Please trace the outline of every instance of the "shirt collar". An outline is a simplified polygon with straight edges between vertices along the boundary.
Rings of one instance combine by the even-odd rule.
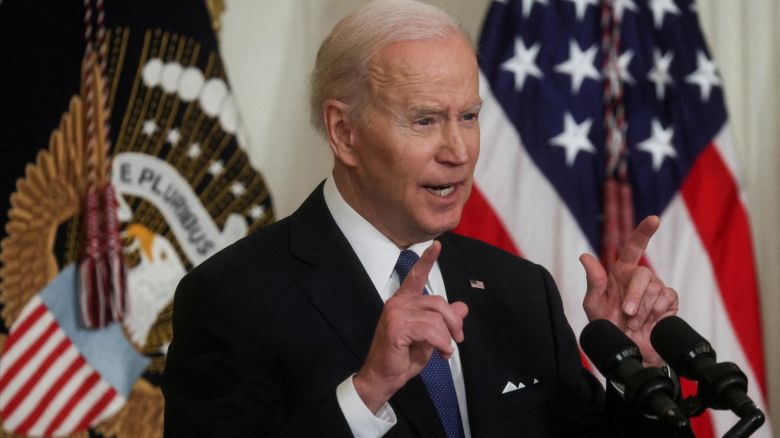
[[[395,244],[352,208],[342,197],[331,176],[325,182],[323,192],[326,205],[340,230],[345,236],[358,257],[375,288],[380,293],[393,273],[395,264],[401,251]],[[409,248],[419,256],[432,244],[432,240],[415,244]]]

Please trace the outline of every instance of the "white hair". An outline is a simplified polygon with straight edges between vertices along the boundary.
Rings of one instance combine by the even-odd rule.
[[[467,43],[471,39],[460,23],[449,14],[433,6],[414,0],[375,0],[363,5],[341,20],[325,39],[319,49],[310,82],[310,98],[311,122],[321,134],[326,135],[322,113],[324,102],[329,99],[336,99],[351,105],[351,113],[360,115],[368,93],[368,69],[370,61],[379,50],[396,42],[427,39],[443,39],[453,35],[461,35]]]

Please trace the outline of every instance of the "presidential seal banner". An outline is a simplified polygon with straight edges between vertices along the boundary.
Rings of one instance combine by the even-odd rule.
[[[242,122],[225,75],[212,26],[219,21],[206,9],[221,10],[221,2],[149,1],[127,2],[94,0],[61,2],[4,0],[0,5],[0,84],[4,105],[9,109],[0,122],[0,144],[4,149],[3,196],[4,222],[0,260],[0,299],[6,335],[0,335],[0,436],[82,436],[99,434],[122,437],[162,436],[163,402],[159,386],[171,333],[172,298],[178,281],[187,271],[237,239],[274,220],[271,199],[261,175],[252,166],[243,148],[247,143]],[[79,301],[77,260],[84,243],[81,230],[89,215],[83,200],[89,186],[90,120],[104,103],[108,117],[104,129],[107,134],[106,171],[116,195],[115,213],[126,271],[126,309],[120,319],[99,328],[87,328]],[[86,27],[94,25],[96,50],[105,60],[91,80],[85,80],[81,63],[85,53],[84,35]]]

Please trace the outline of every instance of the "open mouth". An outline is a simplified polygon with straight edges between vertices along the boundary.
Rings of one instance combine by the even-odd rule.
[[[446,185],[427,185],[423,187],[430,192],[439,197],[445,197],[451,194],[455,189],[455,184],[448,184]]]

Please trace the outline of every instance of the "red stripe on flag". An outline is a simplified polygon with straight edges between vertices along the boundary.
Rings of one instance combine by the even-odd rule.
[[[737,184],[712,142],[700,154],[690,171],[681,191],[694,225],[709,256],[720,293],[730,321],[757,379],[762,393],[766,399],[766,388],[761,326],[754,261],[747,213],[741,201]]]
[[[78,356],[66,369],[38,403],[34,409],[17,429],[16,432],[22,434],[27,434],[29,430],[38,421],[55,397],[65,385],[84,364],[85,360],[83,356]]]
[[[66,337],[55,347],[41,364],[35,371],[32,376],[27,379],[25,383],[15,395],[3,411],[3,417],[8,418],[24,400],[39,381],[45,372],[48,371],[53,362],[59,358],[70,345],[70,342]]]
[[[61,409],[51,423],[44,434],[45,435],[52,435],[55,430],[60,426],[78,403],[99,381],[99,377],[97,373],[93,371],[86,380],[82,383],[78,389]],[[76,432],[77,430],[66,431],[66,433]]]
[[[0,391],[4,390],[9,381],[14,378],[17,374],[38,351],[42,346],[53,334],[59,328],[56,321],[52,321],[47,328],[24,352],[0,379]]]
[[[85,415],[76,430],[81,430],[87,428],[90,424],[97,416],[103,412],[103,411],[114,398],[116,396],[116,392],[113,388],[109,387],[100,398]]]
[[[503,224],[474,183],[469,200],[464,207],[460,223],[453,231],[459,234],[489,243],[515,255],[521,255]]]
[[[9,351],[14,344],[28,331],[33,324],[35,324],[46,311],[46,307],[41,303],[26,318],[16,329],[12,329],[5,343],[3,351],[5,352]]]

